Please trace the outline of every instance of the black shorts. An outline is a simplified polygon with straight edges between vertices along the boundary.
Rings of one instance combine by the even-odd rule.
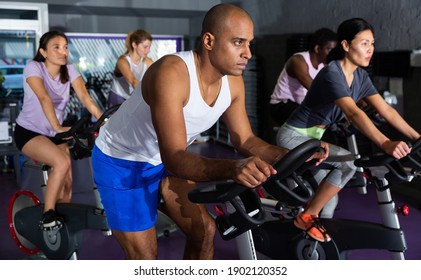
[[[24,145],[28,142],[33,138],[42,134],[28,130],[22,127],[16,123],[15,127],[14,136],[14,140],[17,148],[21,151]],[[58,139],[52,137],[44,136],[51,140],[54,144],[59,145],[67,142],[66,140]]]
[[[280,102],[276,104],[271,104],[270,107],[270,112],[272,119],[276,124],[276,125],[281,126],[287,121],[290,116],[299,105],[299,104],[289,100],[286,103],[282,102]]]

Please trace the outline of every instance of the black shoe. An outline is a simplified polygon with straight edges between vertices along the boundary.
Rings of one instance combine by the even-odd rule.
[[[59,229],[62,227],[63,223],[63,219],[52,209],[51,209],[46,212],[43,215],[42,221],[40,223],[40,228],[45,231]]]

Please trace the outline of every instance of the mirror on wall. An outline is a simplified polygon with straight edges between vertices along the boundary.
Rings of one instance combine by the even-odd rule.
[[[78,69],[82,75],[86,83],[87,88],[91,96],[102,109],[105,109],[109,90],[111,85],[112,74],[114,70],[117,59],[125,52],[125,44],[126,34],[114,34],[66,33],[69,41],[69,59]],[[167,54],[183,50],[183,36],[172,36],[152,35],[152,41],[151,50],[148,56],[154,61]],[[82,106],[75,97],[75,101],[70,103],[75,105],[68,109],[68,114],[76,115],[82,110]]]

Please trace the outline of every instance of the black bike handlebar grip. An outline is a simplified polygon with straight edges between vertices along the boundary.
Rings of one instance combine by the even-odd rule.
[[[316,139],[311,139],[299,145],[291,150],[276,163],[272,166],[277,170],[277,174],[270,177],[268,181],[273,180],[279,180],[284,179],[290,175],[302,165],[315,153],[319,150],[321,146],[321,142]]]
[[[411,153],[416,153],[420,151],[421,149],[421,137],[419,138],[414,142],[416,143],[413,143],[411,148],[411,150],[412,148]]]
[[[420,138],[414,142],[411,146],[411,143],[409,143],[412,152],[405,157],[401,159],[401,161],[404,166],[413,168],[414,170],[421,171],[421,138]]]
[[[82,128],[85,123],[90,119],[90,115],[84,115],[82,118],[77,121],[75,125],[72,126],[69,130],[65,132],[57,133],[55,136],[56,139],[62,139],[74,136],[76,132],[78,132],[79,129]]]
[[[316,139],[311,139],[288,152],[284,157],[274,164],[274,168],[279,172],[275,175],[271,176],[262,186],[272,195],[277,199],[283,191],[277,184],[271,184],[275,180],[282,180],[288,177],[306,162],[307,159],[320,149],[320,141]],[[242,193],[248,188],[232,181],[226,181],[224,182],[218,182],[198,187],[188,193],[188,196],[191,201],[197,203],[211,203],[228,201]]]
[[[358,167],[370,167],[383,166],[387,164],[388,164],[394,160],[395,160],[394,157],[391,156],[386,154],[380,154],[378,155],[373,155],[367,158],[363,158],[357,159],[354,161],[354,164]]]
[[[385,166],[392,170],[397,165],[391,164],[395,161],[400,162],[403,166],[410,165],[415,168],[421,168],[421,156],[419,155],[421,148],[421,137],[412,144],[410,143],[407,144],[411,147],[411,153],[404,157],[399,160],[390,155],[386,154],[373,155],[365,158],[356,159],[354,162],[355,165],[359,167],[368,167]],[[400,170],[396,172],[394,171],[397,174],[401,174]],[[401,175],[398,176],[402,179]]]
[[[229,181],[211,183],[197,187],[188,193],[188,197],[192,202],[197,203],[220,203],[232,200],[233,198],[237,196],[241,193],[248,189],[248,188],[235,182],[231,180],[227,180]]]
[[[281,200],[283,195],[285,191],[284,184],[279,182],[292,176],[295,172],[306,164],[308,159],[315,153],[320,150],[321,142],[316,139],[311,139],[301,144],[295,148],[291,150],[283,157],[276,163],[275,162],[274,167],[278,173],[270,177],[262,186],[268,193],[276,199]],[[309,187],[304,184],[300,185],[304,190],[310,192],[310,190],[305,190]]]
[[[73,125],[69,130],[65,132],[57,133],[55,136],[56,139],[62,139],[72,137],[76,136],[75,135],[83,126],[85,124],[89,121],[91,115],[87,114],[86,114]],[[94,126],[89,130],[92,132],[97,131],[104,120],[113,113],[120,107],[120,103],[106,110],[97,121]]]
[[[71,137],[72,135],[70,131],[66,131],[66,132],[57,133],[54,137],[57,139],[62,139]]]

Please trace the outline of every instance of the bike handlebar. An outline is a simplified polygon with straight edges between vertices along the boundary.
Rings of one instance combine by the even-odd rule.
[[[400,159],[397,159],[390,155],[384,153],[358,159],[355,162],[356,165],[360,167],[367,167],[386,166],[392,162],[397,161],[404,165],[404,166],[417,168],[421,168],[421,138],[420,138],[414,142],[416,143],[407,143],[411,148],[411,152],[406,156]]]
[[[272,166],[277,170],[277,174],[270,177],[262,186],[268,193],[276,199],[280,199],[286,191],[291,192],[287,186],[281,182],[292,175],[295,179],[300,179],[293,175],[295,171],[296,171],[305,165],[307,159],[309,158],[321,148],[319,140],[313,139],[302,144],[291,150],[281,159]],[[248,188],[233,181],[226,181],[222,183],[220,182],[199,187],[189,192],[189,199],[197,203],[204,203],[228,201],[247,189]],[[297,182],[300,188],[303,188],[305,198],[299,198],[303,200],[311,197],[312,192],[308,186],[299,182]]]
[[[58,139],[63,139],[71,137],[78,137],[78,134],[82,132],[86,132],[87,131],[92,133],[97,132],[98,132],[100,127],[105,120],[107,118],[117,110],[120,106],[121,105],[116,105],[106,110],[101,116],[92,126],[88,128],[84,128],[84,126],[88,123],[90,119],[90,115],[85,115],[74,124],[69,130],[65,132],[57,133],[54,137]]]
[[[96,134],[99,130],[104,121],[118,109],[120,105],[116,105],[106,110],[101,116],[92,126],[86,127],[89,122],[90,118],[89,114],[85,115],[76,122],[69,130],[65,132],[57,133],[55,136],[56,139],[64,139],[71,138],[68,142],[71,150],[71,154],[74,159],[80,159],[89,156],[90,152],[93,148],[95,141]]]
[[[397,159],[390,155],[384,154],[379,154],[355,160],[355,165],[359,167],[367,168],[372,167],[378,167],[383,166],[387,168],[389,172],[386,175],[386,179],[391,183],[395,183],[408,180],[408,176],[418,171],[421,171],[421,137],[412,144],[408,143],[411,147],[411,152],[407,155],[401,159]],[[406,168],[412,169],[409,175]]]
[[[188,197],[192,202],[199,203],[225,202],[229,201],[236,211],[231,213],[217,216],[215,221],[219,232],[224,240],[229,240],[248,230],[256,227],[262,224],[265,219],[264,210],[262,206],[258,195],[256,189],[250,189],[231,180],[232,181],[216,182],[198,187],[188,193]],[[298,169],[302,168],[308,158],[320,149],[320,140],[312,139],[300,145],[287,153],[284,157],[274,164],[274,167],[278,173],[270,177],[262,186],[270,195],[279,200],[282,193],[286,192],[292,192],[282,181],[289,177],[300,180],[295,173]],[[310,187],[305,184],[298,183],[299,187],[309,189]],[[311,198],[312,193],[310,190],[308,194]]]

